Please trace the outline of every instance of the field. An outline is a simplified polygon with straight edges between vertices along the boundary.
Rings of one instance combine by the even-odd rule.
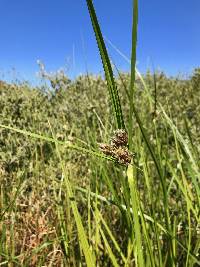
[[[162,72],[140,74],[135,71],[135,56],[137,21],[133,21],[133,47],[130,73],[118,73],[114,79],[112,70],[91,1],[87,0],[105,72],[105,78],[90,74],[78,77],[72,81],[63,72],[49,76],[44,71],[43,76],[49,80],[49,84],[38,87],[32,87],[27,83],[7,83],[0,80],[0,266],[162,266],[199,266],[200,234],[200,191],[199,187],[200,177],[200,69],[196,68],[187,80],[180,77],[168,77]],[[137,10],[136,6],[134,12],[136,18]]]

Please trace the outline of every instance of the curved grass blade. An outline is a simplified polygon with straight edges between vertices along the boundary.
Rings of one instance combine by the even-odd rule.
[[[171,227],[169,211],[168,200],[166,185],[166,183],[164,177],[162,168],[159,161],[159,158],[157,157],[153,147],[151,144],[147,134],[143,126],[142,122],[138,113],[133,103],[133,112],[135,116],[136,120],[138,124],[143,137],[148,149],[150,153],[156,168],[162,188],[163,195],[164,207],[165,221],[167,229],[168,232],[171,233]],[[173,253],[172,244],[170,239],[169,237],[168,243],[169,241],[169,246],[171,254],[170,256],[171,258],[169,259],[173,261]]]
[[[160,103],[160,107],[162,112],[163,113],[167,123],[168,123],[171,128],[175,133],[177,137],[177,138],[182,145],[184,149],[184,150],[188,157],[197,176],[198,181],[200,182],[200,180],[199,169],[194,157],[189,147],[187,142],[186,142],[181,134],[177,128],[174,124],[173,122],[167,114],[161,104]]]
[[[100,233],[104,242],[106,248],[108,253],[109,257],[111,260],[113,267],[119,267],[118,262],[117,264],[117,260],[114,254],[113,253],[112,249],[109,244],[108,240],[107,240],[105,235],[102,229],[100,227]]]
[[[93,5],[92,0],[86,0],[91,20],[92,24],[99,50],[104,70],[108,88],[112,104],[112,109],[113,107],[116,122],[117,128],[122,129],[120,128],[125,128],[125,126],[122,112],[120,100],[117,87],[115,82],[112,68],[108,54],[100,27],[97,18],[95,10]]]
[[[135,69],[136,77],[140,80],[143,87],[148,97],[149,103],[151,107],[153,102],[152,97],[146,84],[144,80],[144,79],[141,74],[137,68],[136,66]],[[120,50],[117,46],[112,43],[108,38],[104,36],[104,37],[106,41],[120,56],[130,65],[131,65],[131,62],[129,58],[121,51]]]
[[[74,196],[73,189],[73,187],[69,179],[69,175],[68,171],[65,166],[61,157],[60,151],[59,148],[59,144],[56,142],[55,141],[56,150],[58,157],[61,163],[63,175],[64,175],[64,181],[69,199],[72,199],[71,204],[72,211],[75,219],[77,229],[79,238],[79,242],[85,257],[86,263],[88,267],[95,267],[96,265],[96,261],[95,256],[92,252],[92,250],[89,244],[86,232],[84,228],[82,219],[78,209],[77,202]],[[52,131],[52,133],[54,139],[54,134]]]
[[[120,247],[111,231],[111,230],[106,222],[103,217],[100,211],[97,208],[96,216],[98,217],[99,221],[100,222],[102,223],[104,227],[104,231],[103,234],[105,231],[105,235],[107,232],[107,234],[112,242],[115,248],[119,254],[124,263],[126,263],[126,258]],[[102,228],[100,228],[100,231],[102,235]],[[93,214],[95,214],[94,212],[93,210]],[[105,240],[104,241],[105,243]]]
[[[155,225],[164,233],[172,239],[172,241],[175,240],[180,247],[186,252],[188,252],[188,251],[187,247],[175,237],[171,231],[169,232],[166,227],[162,225],[158,222],[153,217],[141,212],[141,210],[137,212],[139,217],[143,217],[145,219],[146,223],[151,223]],[[125,211],[129,210],[128,209],[125,205],[120,205],[110,199],[108,199],[105,197],[96,193],[92,192],[90,192],[90,197],[92,198],[96,198],[106,205],[110,205],[109,206],[113,205]],[[113,243],[120,254],[123,260],[125,261],[125,257],[113,236],[108,227],[100,212],[99,211],[98,215],[106,230],[113,242]],[[196,255],[198,254],[199,242],[197,242],[196,248],[192,253],[190,250],[189,254],[191,258],[195,263],[200,264],[200,262]],[[81,192],[86,195],[88,194],[88,190],[81,187],[77,187],[73,188],[77,191]],[[133,210],[134,209],[130,208],[130,211],[133,215]],[[132,175],[131,172],[130,175]]]
[[[71,149],[76,150],[83,153],[92,155],[97,157],[115,162],[115,159],[111,158],[113,157],[108,157],[101,153],[99,153],[95,151],[84,148],[77,145],[75,145],[70,142],[63,141],[57,140],[53,138],[30,132],[25,130],[23,130],[13,127],[5,125],[0,124],[0,127],[17,132],[18,133],[25,134],[23,135],[29,136],[33,138],[44,140],[57,144],[59,144],[63,145],[67,148]]]

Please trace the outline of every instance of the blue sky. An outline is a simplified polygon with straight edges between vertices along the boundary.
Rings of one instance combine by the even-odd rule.
[[[0,8],[1,12],[0,21],[0,32],[1,36],[0,47],[0,79],[5,77],[24,79],[34,81],[36,72],[39,70],[36,62],[38,58],[45,63],[47,71],[54,71],[63,67],[67,70],[68,74],[72,77],[87,71],[97,73],[102,72],[102,67],[89,17],[85,0],[0,0]],[[171,76],[180,72],[184,74],[191,72],[194,67],[200,65],[200,1],[198,0],[139,0],[139,23],[137,57],[138,67],[143,73],[148,68],[153,68],[162,70]],[[117,48],[130,58],[131,44],[132,0],[93,0],[103,33]],[[129,65],[108,43],[109,53],[119,69],[127,71],[129,69]]]

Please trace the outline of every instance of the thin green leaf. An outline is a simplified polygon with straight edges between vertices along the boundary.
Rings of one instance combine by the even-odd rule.
[[[87,153],[85,154],[90,154],[94,156],[108,160],[115,162],[115,159],[108,157],[101,153],[84,148],[80,147],[77,145],[75,145],[68,141],[66,142],[55,139],[39,134],[34,133],[24,130],[19,129],[14,127],[9,126],[0,124],[0,127],[7,129],[23,134],[27,136],[29,136],[33,138],[44,140],[50,142],[52,142],[56,144],[64,145],[66,148],[76,150],[80,152]]]
[[[100,27],[98,21],[95,10],[93,5],[92,0],[86,0],[91,20],[92,24],[99,50],[104,70],[106,78],[108,88],[113,108],[117,126],[117,128],[122,129],[120,128],[125,128],[125,126],[122,112],[120,100],[117,87],[115,82],[112,68],[108,54]]]
[[[130,103],[129,104],[129,131],[128,129],[129,137],[129,148],[132,152],[132,148],[133,140],[132,142],[133,128],[133,101],[134,93],[135,79],[135,75],[136,57],[137,37],[137,33],[138,17],[138,1],[136,0],[134,0],[133,11],[132,33],[132,44],[131,63],[131,78],[130,82],[129,99]]]

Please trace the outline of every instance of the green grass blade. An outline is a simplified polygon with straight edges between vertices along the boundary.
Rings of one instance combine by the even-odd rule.
[[[164,209],[165,215],[165,221],[167,228],[168,232],[172,233],[171,232],[171,228],[169,211],[168,202],[167,190],[165,181],[162,168],[158,157],[155,152],[153,147],[150,142],[147,134],[146,131],[143,126],[142,122],[138,113],[134,105],[133,106],[133,112],[135,116],[136,120],[138,124],[143,137],[146,144],[148,148],[155,165],[161,183],[163,194]],[[169,245],[171,249],[171,253],[173,253],[172,248],[171,240],[170,239],[168,240],[170,244]],[[173,255],[172,256],[173,258]]]
[[[189,147],[187,142],[186,142],[181,134],[177,128],[169,117],[166,113],[162,106],[160,105],[162,111],[167,122],[171,128],[175,133],[177,137],[177,138],[181,144],[182,144],[185,151],[191,163],[193,168],[196,173],[198,181],[200,182],[200,177],[198,165],[197,165],[192,153]]]
[[[0,124],[0,127],[17,132],[18,133],[23,134],[30,137],[43,140],[57,144],[64,145],[67,149],[71,149],[76,150],[83,153],[88,154],[101,158],[112,161],[113,161],[114,163],[115,159],[108,157],[101,153],[99,153],[95,151],[84,148],[77,145],[75,145],[70,142],[66,142],[62,141],[49,137],[39,134],[33,133],[29,131],[24,130],[9,126]]]
[[[116,250],[117,250],[125,264],[126,260],[126,258],[121,249],[114,236],[111,231],[111,230],[106,222],[103,217],[99,210],[98,209],[97,214],[99,218],[99,219],[103,225],[105,229],[105,230],[109,236]]]
[[[9,205],[1,212],[0,213],[0,222],[2,221],[7,211],[8,212],[10,210],[12,210],[16,202],[18,196],[21,192],[22,186],[24,182],[21,177],[18,185],[17,185],[15,194],[14,195],[13,200],[11,200]]]
[[[71,206],[73,214],[75,219],[76,225],[78,231],[79,241],[85,257],[86,262],[88,267],[94,267],[96,266],[95,261],[96,263],[95,257],[92,253],[92,251],[90,247],[88,242],[87,237],[82,221],[80,214],[78,210],[77,203],[74,195],[72,186],[69,179],[67,171],[65,167],[61,158],[59,147],[58,143],[54,143],[56,144],[56,148],[57,154],[61,163],[64,176],[64,180],[67,192],[69,199],[71,199]]]
[[[135,69],[136,77],[140,80],[143,87],[145,91],[149,101],[150,106],[150,110],[152,110],[152,108],[153,100],[148,88],[144,80],[144,79],[141,74],[137,68],[136,66]],[[105,39],[110,46],[124,59],[127,63],[131,65],[131,62],[127,56],[122,53],[122,51],[120,51],[118,47],[112,43],[109,39],[104,36]]]
[[[132,147],[133,141],[132,143],[133,127],[133,100],[134,94],[135,78],[135,74],[136,56],[137,36],[138,15],[138,1],[136,0],[134,0],[133,11],[133,15],[132,34],[132,44],[131,63],[131,78],[130,82],[129,99],[129,127],[128,131],[129,135],[129,147],[132,152]]]
[[[143,137],[146,144],[148,148],[155,165],[160,179],[162,184],[163,190],[164,191],[163,176],[162,168],[161,167],[158,159],[150,142],[147,134],[142,124],[142,122],[138,113],[134,105],[133,106],[133,112],[135,116],[136,120],[138,124]],[[165,192],[164,192],[165,194],[167,193]]]
[[[142,237],[140,224],[139,220],[139,216],[138,212],[140,208],[139,209],[139,204],[138,200],[136,184],[135,177],[135,169],[133,164],[129,164],[127,171],[128,183],[129,183],[131,198],[131,204],[133,213],[134,221],[134,231],[136,242],[136,246],[138,258],[138,266],[145,266],[144,263],[144,258],[142,248]]]
[[[93,5],[92,0],[86,0],[91,20],[94,32],[95,32],[96,39],[98,46],[103,66],[107,83],[108,88],[113,108],[116,121],[117,128],[122,129],[120,128],[125,128],[125,126],[122,112],[120,100],[117,87],[115,82],[112,68],[111,64],[105,44],[97,18],[95,10]]]
[[[111,248],[109,244],[103,231],[102,230],[101,228],[100,231],[100,232],[106,248],[108,252],[109,257],[111,260],[114,267],[119,267],[118,262],[117,264],[117,260],[114,254],[113,253]]]

